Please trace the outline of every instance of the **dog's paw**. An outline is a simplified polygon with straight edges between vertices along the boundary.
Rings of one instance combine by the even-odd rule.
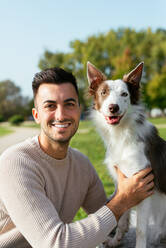
[[[122,239],[118,240],[117,238],[113,237],[114,238],[108,237],[108,239],[104,242],[104,246],[107,248],[110,248],[117,247],[119,244],[120,246],[121,240]]]

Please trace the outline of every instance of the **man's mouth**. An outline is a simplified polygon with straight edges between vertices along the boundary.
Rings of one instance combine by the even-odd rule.
[[[120,121],[123,116],[123,115],[119,116],[105,116],[105,118],[108,124],[114,125],[119,124]]]
[[[65,128],[69,126],[71,124],[67,123],[69,124],[62,124],[64,125],[60,124],[51,124],[54,126],[58,128]]]
[[[71,122],[63,123],[58,123],[54,122],[50,124],[52,125],[50,126],[54,126],[53,127],[61,129],[69,127],[71,124]]]

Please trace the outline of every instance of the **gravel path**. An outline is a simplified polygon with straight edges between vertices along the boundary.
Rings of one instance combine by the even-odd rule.
[[[130,227],[128,232],[126,233],[124,237],[121,241],[121,244],[116,247],[119,248],[135,248],[136,242],[136,227],[135,229],[136,221],[136,214],[134,210],[132,210],[132,220],[131,222],[133,223]],[[164,238],[157,243],[156,241],[155,243],[153,238],[155,234],[156,228],[155,224],[150,225],[148,227],[147,243],[147,247],[145,248],[166,248],[166,238]],[[100,246],[96,248],[109,248],[108,246],[100,245]]]
[[[156,124],[155,126],[158,128],[166,128],[166,124]]]
[[[10,128],[14,131],[13,133],[0,137],[0,154],[6,149],[10,146],[20,142],[26,139],[26,138],[34,136],[38,134],[40,130],[41,129],[36,128],[20,127],[14,127]]]
[[[136,233],[135,228],[130,228],[128,232],[124,237],[121,243],[122,244],[116,247],[117,248],[135,248],[136,242]],[[166,248],[166,241],[164,240],[163,240],[159,243],[153,243],[152,238],[151,240],[149,236],[148,238],[147,244],[147,248]],[[108,248],[110,247],[106,246],[101,245],[101,246],[98,247],[100,248]]]

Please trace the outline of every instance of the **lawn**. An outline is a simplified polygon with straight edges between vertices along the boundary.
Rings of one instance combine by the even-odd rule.
[[[149,119],[149,121],[155,125],[165,125],[165,127],[162,127],[158,128],[159,134],[162,138],[166,140],[166,118],[157,118],[153,119]]]
[[[166,124],[166,118],[162,117],[160,118],[150,118],[149,121],[154,124],[156,125],[157,124]]]
[[[80,124],[79,129],[77,133],[73,138],[71,142],[71,146],[76,148],[78,149],[86,155],[87,155],[94,166],[99,176],[103,183],[107,195],[110,195],[114,190],[113,182],[112,181],[109,175],[106,167],[103,163],[104,158],[105,154],[105,149],[101,140],[93,125],[90,121],[81,121]],[[157,119],[152,119],[148,120],[150,121],[154,124],[166,124],[166,118],[159,118]],[[86,215],[82,209],[80,209],[75,218],[75,220],[78,220],[86,217]],[[160,136],[166,139],[166,128],[160,128],[159,131]]]
[[[1,126],[0,127],[0,136],[3,136],[13,132],[12,130],[7,127]]]

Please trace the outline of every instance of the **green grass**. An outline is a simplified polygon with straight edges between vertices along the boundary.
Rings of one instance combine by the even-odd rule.
[[[159,135],[165,140],[166,140],[166,128],[159,128],[158,131],[159,131]]]
[[[71,142],[71,146],[76,148],[89,157],[89,158],[96,170],[99,176],[103,183],[107,195],[110,195],[114,190],[114,186],[112,181],[109,175],[106,167],[103,163],[105,155],[105,149],[102,141],[95,129],[94,125],[89,121],[81,121],[80,124],[79,129],[77,133],[73,138]],[[148,119],[154,124],[166,124],[166,118],[158,118],[156,119]],[[77,214],[75,218],[75,220],[79,220],[86,217],[87,216],[84,211],[80,209]],[[159,132],[160,136],[166,140],[166,128],[159,128]]]
[[[0,126],[0,136],[3,136],[9,134],[13,132],[12,130],[6,127]]]
[[[166,126],[166,118],[162,117],[161,118],[157,118],[153,119],[154,118],[149,119],[150,122],[155,125],[164,125],[165,124]],[[162,128],[158,128],[159,134],[162,138],[166,140],[166,128],[160,127]]]
[[[160,118],[150,118],[149,121],[155,125],[160,124],[166,124],[166,118],[162,117]]]

